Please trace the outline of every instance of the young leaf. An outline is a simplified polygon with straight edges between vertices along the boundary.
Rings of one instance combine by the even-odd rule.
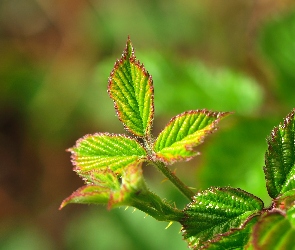
[[[211,188],[202,192],[197,194],[194,198],[194,201],[187,205],[184,211],[185,216],[181,222],[183,226],[183,233],[184,239],[188,242],[190,247],[198,249],[205,246],[211,242],[217,242],[223,238],[219,236],[228,236],[232,234],[237,230],[243,229],[249,220],[257,214],[263,209],[263,202],[258,198],[240,189],[236,189],[229,187],[223,188]],[[241,242],[236,244],[242,244]]]
[[[95,185],[85,185],[74,192],[62,202],[59,209],[61,209],[70,203],[89,204],[107,204],[110,198],[111,189],[110,191],[110,189]]]
[[[128,38],[126,47],[120,60],[116,62],[109,78],[108,92],[111,98],[113,99],[118,116],[125,127],[128,130],[136,136],[145,137],[150,135],[154,112],[154,106],[153,83],[152,78],[141,63],[136,60],[132,44],[129,38]]]
[[[78,140],[75,146],[69,150],[72,154],[72,162],[75,167],[74,170],[81,176],[85,177],[89,171],[100,169],[109,168],[116,173],[121,173],[124,168],[138,161],[143,161],[146,156],[146,152],[144,149],[136,140],[123,135],[119,135],[106,133],[97,133],[92,135],[87,135],[82,138]],[[85,173],[85,176],[82,175]]]
[[[132,205],[132,199],[134,195],[135,197],[137,192],[143,192],[147,191],[143,180],[142,175],[141,163],[137,162],[132,164],[125,168],[122,174],[121,184],[116,173],[109,169],[102,170],[92,171],[89,178],[92,182],[87,185],[80,188],[62,202],[60,209],[70,203],[97,204],[108,204],[108,208],[111,208],[115,206],[128,205]]]
[[[188,160],[199,153],[193,148],[202,143],[205,136],[213,132],[216,128],[217,123],[223,118],[230,114],[226,112],[212,112],[204,110],[196,110],[194,111],[188,111],[180,114],[172,118],[166,126],[159,135],[154,144],[155,158],[161,160],[167,164],[171,164],[176,161],[183,160]]]
[[[267,138],[268,144],[268,149],[265,156],[265,165],[264,169],[267,187],[270,197],[275,198],[281,194],[295,188],[295,139],[294,116],[295,110],[293,110],[284,120],[283,124],[281,124],[273,129],[270,136]]]
[[[92,170],[88,172],[83,173],[84,179],[86,182],[86,184],[93,185],[97,185],[104,188],[109,188],[114,190],[119,189],[120,185],[118,178],[121,176],[119,175],[118,175],[109,168],[101,168],[103,169],[98,169]]]
[[[261,217],[259,221],[255,227],[254,225],[254,233],[253,242],[255,249],[266,250],[272,250],[291,249],[295,249],[295,229],[290,224],[287,218],[278,213],[270,213]]]

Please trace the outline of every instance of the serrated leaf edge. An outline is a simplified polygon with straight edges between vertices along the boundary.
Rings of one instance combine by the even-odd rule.
[[[248,217],[238,228],[231,228],[228,232],[214,235],[214,238],[206,241],[198,248],[200,249],[204,249],[208,248],[211,243],[213,243],[217,242],[222,239],[222,237],[228,236],[232,234],[236,231],[242,230],[254,217],[259,216],[263,213],[263,209],[262,210],[255,212]],[[224,190],[238,190],[256,199],[256,200],[261,202],[263,208],[264,205],[263,201],[258,197],[246,191],[239,188],[234,188],[229,186],[227,187],[210,187],[209,189],[202,191],[198,193],[193,197],[193,201],[188,204],[183,210],[184,212],[189,208],[190,204],[192,204],[196,202],[196,198],[197,196],[202,194],[205,192],[212,192],[215,190],[223,191]],[[184,237],[187,233],[185,229],[183,232],[184,226],[182,226],[183,238],[188,244],[190,248],[194,247],[192,243],[186,240],[188,239]],[[183,225],[182,221],[181,224]]]
[[[259,212],[255,213],[254,213],[247,218],[239,228],[231,228],[230,231],[227,232],[222,234],[216,234],[214,238],[211,240],[206,241],[202,247],[199,249],[206,249],[211,246],[209,244],[216,243],[221,240],[222,240],[223,237],[225,237],[229,236],[234,233],[238,231],[240,231],[244,229],[253,218],[260,216],[261,213]],[[253,227],[255,226],[254,224]]]
[[[101,136],[118,137],[129,139],[138,143],[138,147],[139,146],[145,151],[146,155],[142,157],[139,158],[139,160],[143,161],[147,159],[147,153],[145,147],[133,137],[123,134],[117,134],[105,132],[99,132],[97,133],[91,134],[87,134],[77,140],[75,145],[72,147],[66,150],[66,151],[71,153],[71,162],[74,167],[73,166],[73,170],[76,172],[78,172],[81,170],[77,165],[75,162],[76,156],[77,158],[77,154],[74,150],[74,149],[79,147],[81,143],[87,139],[87,138],[97,136]],[[85,171],[86,174],[91,171],[93,170],[88,170],[90,171]],[[108,167],[107,165],[106,167]]]
[[[117,116],[122,123],[124,127],[125,130],[139,137],[147,137],[150,135],[152,128],[154,117],[154,92],[153,81],[152,77],[149,73],[145,68],[143,64],[138,60],[137,59],[135,55],[135,51],[130,39],[129,35],[128,37],[126,45],[126,46],[120,59],[116,60],[116,61],[108,79],[108,87],[107,91],[110,97],[113,101]],[[134,131],[127,126],[122,119],[120,115],[120,111],[119,110],[118,105],[114,99],[112,94],[110,90],[112,83],[113,85],[112,77],[115,73],[115,72],[118,68],[125,60],[129,60],[130,63],[132,63],[142,71],[147,77],[150,84],[151,98],[152,98],[151,102],[152,104],[150,107],[150,113],[149,124],[147,124],[146,130],[143,134],[139,134]],[[131,54],[130,52],[131,49]]]
[[[272,150],[272,146],[271,144],[274,140],[280,128],[284,129],[287,125],[288,123],[293,121],[295,123],[294,119],[295,115],[295,109],[293,109],[284,119],[279,125],[274,127],[271,131],[271,134],[267,137],[267,141],[268,145],[267,150],[265,154],[265,165],[263,168],[265,176],[267,190],[270,197],[274,199],[281,195],[282,188],[286,182],[287,180],[287,175],[284,182],[284,183],[279,186],[281,187],[277,187],[274,182],[274,180],[273,171],[269,172],[267,168],[268,162],[267,155],[269,155]],[[271,182],[272,181],[274,185],[271,187],[267,184]],[[277,194],[275,195],[273,190],[270,189],[274,187]],[[278,188],[280,188],[280,191],[278,191]]]
[[[181,161],[188,161],[201,153],[199,152],[194,150],[195,147],[203,143],[206,136],[213,133],[218,129],[217,125],[220,121],[222,119],[231,114],[233,113],[231,112],[216,112],[204,109],[198,109],[196,110],[191,110],[183,112],[171,118],[170,120],[161,131],[156,139],[154,143],[154,146],[159,137],[165,130],[172,123],[177,119],[183,116],[194,114],[202,113],[206,115],[207,116],[216,116],[216,118],[211,124],[206,126],[207,127],[211,127],[200,137],[200,141],[194,144],[184,145],[184,148],[188,151],[194,152],[195,154],[189,157],[185,157],[179,156],[174,158],[170,158],[168,159],[160,155],[155,150],[153,145],[153,157],[152,155],[153,160],[159,160],[166,164],[170,165],[176,162]]]
[[[71,200],[77,195],[74,195],[78,193],[82,190],[83,190],[88,187],[100,187],[101,189],[101,194],[104,191],[108,191],[109,189],[105,187],[101,187],[97,185],[93,184],[87,184],[89,185],[85,185],[81,187],[76,190],[69,196],[65,199],[63,200],[59,208],[59,210],[60,210],[70,203],[71,203]],[[97,194],[99,192],[92,192],[93,194]],[[90,194],[88,193],[86,194],[85,195],[85,196]],[[79,196],[83,196],[82,194]],[[106,190],[103,190],[104,189]]]

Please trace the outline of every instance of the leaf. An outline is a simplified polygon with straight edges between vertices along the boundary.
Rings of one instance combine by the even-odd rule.
[[[293,206],[287,210],[287,217],[293,229],[295,230],[295,204],[293,201]]]
[[[284,216],[279,213],[268,213],[261,217],[257,224],[254,228],[254,233],[253,242],[255,249],[266,250],[295,249],[295,229],[291,227],[290,222]]]
[[[116,206],[128,205],[132,205],[132,196],[136,195],[137,192],[142,192],[147,191],[143,180],[142,173],[141,163],[135,162],[124,169],[121,181],[119,179],[116,173],[109,169],[104,170],[92,171],[90,175],[90,179],[92,182],[87,185],[80,188],[62,202],[60,209],[70,203],[95,204],[108,204],[108,209],[112,208]]]
[[[116,173],[121,173],[122,169],[138,161],[143,161],[146,157],[146,152],[142,146],[134,139],[128,137],[124,135],[120,135],[105,133],[98,133],[91,135],[87,135],[82,138],[78,140],[75,146],[69,150],[72,154],[72,162],[74,166],[74,170],[80,175],[85,177],[89,171],[101,169],[109,168]]]
[[[205,110],[194,110],[185,112],[173,117],[159,135],[154,144],[155,158],[160,160],[167,164],[171,164],[176,161],[184,160],[188,160],[197,155],[199,153],[195,151],[194,147],[202,143],[204,139],[204,137],[213,132],[216,128],[217,123],[223,118],[230,114],[227,112],[213,112]]]
[[[289,220],[293,228],[295,229],[295,189],[293,189],[291,190],[286,192],[277,199],[275,201],[276,208],[278,208],[286,212],[287,217]]]
[[[70,203],[91,204],[107,204],[109,200],[110,196],[110,191],[108,188],[104,188],[100,186],[94,185],[86,185],[73,192],[69,197],[64,200],[60,206],[60,210],[61,209],[65,206]]]
[[[265,165],[264,169],[266,181],[267,189],[269,194],[271,198],[276,198],[281,194],[295,188],[295,154],[294,119],[294,115],[295,109],[284,119],[284,122],[277,127],[272,130],[271,135],[267,139],[268,145],[268,149],[265,156]]]
[[[109,78],[108,92],[111,98],[113,99],[116,111],[119,118],[127,130],[128,130],[136,136],[145,137],[149,136],[151,132],[151,128],[154,114],[154,104],[153,83],[152,78],[141,63],[136,60],[132,44],[129,38],[128,38],[126,47],[120,60],[116,62]]]
[[[211,242],[217,242],[222,239],[220,236],[228,236],[234,233],[236,230],[243,229],[250,219],[263,209],[263,202],[258,198],[240,189],[236,189],[229,187],[223,188],[210,188],[194,196],[194,201],[187,205],[184,211],[185,216],[181,222],[183,226],[183,230],[182,230],[184,238],[188,243],[190,247],[197,249],[204,247]]]
[[[122,176],[118,175],[109,168],[103,168],[101,169],[97,169],[86,172],[83,173],[84,181],[85,179],[86,184],[93,185],[97,185],[104,188],[109,188],[114,190],[119,188],[120,186],[118,179]]]
[[[287,210],[295,205],[295,189],[293,189],[286,192],[281,195],[276,199],[274,201],[276,209],[277,208],[279,208],[283,210]]]
[[[239,230],[233,230],[232,234],[226,235],[224,236],[220,235],[215,238],[214,241],[209,242],[206,247],[206,249],[210,250],[231,249],[248,249],[246,248],[249,244],[250,238],[253,226],[257,221],[258,217],[254,217],[247,223],[246,223],[245,227]]]

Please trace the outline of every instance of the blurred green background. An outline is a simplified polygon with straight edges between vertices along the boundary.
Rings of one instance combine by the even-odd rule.
[[[136,55],[153,77],[155,92],[155,122],[153,132],[156,136],[171,117],[186,110],[205,108],[218,111],[235,111],[232,116],[222,121],[220,129],[200,146],[201,156],[187,163],[179,163],[172,166],[183,181],[198,191],[213,185],[239,187],[260,197],[268,206],[270,201],[266,191],[263,172],[264,154],[267,147],[265,139],[270,132],[295,106],[295,0],[229,0],[225,1],[167,0],[62,0],[0,0],[0,222],[0,249],[75,249],[131,250],[136,249],[187,249],[186,243],[181,240],[180,225],[175,223],[165,230],[168,223],[158,222],[139,211],[117,209],[110,211],[101,206],[70,205],[58,212],[58,208],[62,200],[83,184],[72,170],[69,153],[64,151],[73,145],[77,139],[88,133],[101,132],[124,133],[106,91],[108,77],[116,59],[120,57],[129,34],[136,50]],[[167,182],[161,182],[165,178],[149,166],[144,166],[144,172],[147,181],[153,190],[182,208],[187,201]]]

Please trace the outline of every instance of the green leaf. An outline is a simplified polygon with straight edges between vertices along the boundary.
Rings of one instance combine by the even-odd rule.
[[[116,173],[120,174],[122,171],[122,169],[138,161],[142,161],[146,159],[146,152],[142,146],[134,139],[128,137],[124,135],[120,135],[105,133],[98,133],[91,135],[87,135],[82,138],[78,140],[75,146],[69,150],[72,154],[72,162],[74,166],[74,170],[80,175],[84,177],[88,176],[87,172],[94,170],[109,168]]]
[[[291,227],[289,220],[285,217],[279,213],[268,213],[261,217],[259,221],[254,228],[254,233],[253,242],[255,249],[268,250],[295,249],[295,229]]]
[[[60,206],[60,210],[61,209],[65,206],[70,203],[91,204],[107,204],[109,200],[110,196],[110,191],[108,188],[104,188],[100,186],[94,185],[86,185],[76,190],[74,193],[64,200]]]
[[[273,129],[270,136],[267,138],[268,144],[268,149],[265,156],[265,165],[264,169],[266,181],[267,189],[270,197],[275,198],[281,194],[295,188],[295,145],[294,114],[295,110],[294,110],[285,118],[283,123]]]
[[[275,200],[276,208],[278,208],[286,212],[287,217],[289,220],[293,228],[295,229],[295,189],[293,189],[291,190],[286,192],[277,199]]]
[[[287,217],[293,229],[295,230],[295,204],[293,201],[293,206],[287,210]]]
[[[207,247],[206,249],[210,250],[231,249],[247,249],[246,246],[249,246],[251,238],[250,238],[253,226],[257,221],[259,217],[254,217],[247,223],[246,223],[245,227],[239,230],[233,230],[231,234],[227,235],[220,235],[216,237],[213,241],[208,242]]]
[[[137,136],[144,137],[150,136],[154,112],[154,106],[153,83],[152,78],[141,63],[136,59],[131,41],[128,37],[127,44],[122,56],[121,59],[116,62],[109,78],[108,92],[111,98],[113,99],[118,116],[121,121],[127,130]]]
[[[275,207],[283,210],[287,210],[295,205],[295,188],[284,193],[276,199],[274,200],[275,206]]]
[[[223,118],[230,114],[227,112],[213,112],[205,110],[194,110],[185,112],[173,117],[159,135],[154,144],[155,158],[161,160],[167,164],[171,164],[176,161],[184,160],[188,160],[199,153],[193,148],[202,143],[204,139],[204,137],[213,132],[216,128],[217,123]]]
[[[89,171],[84,173],[85,178],[84,179],[86,183],[86,184],[93,185],[97,185],[104,188],[109,188],[114,190],[119,189],[120,185],[118,179],[120,176],[118,175],[109,168],[104,168],[102,169],[97,169]]]
[[[143,192],[147,191],[143,180],[142,173],[141,162],[135,162],[124,169],[121,180],[120,180],[116,173],[109,169],[101,170],[94,170],[89,174],[88,185],[82,187],[77,190],[71,195],[62,202],[60,209],[70,203],[95,204],[108,204],[109,209],[116,206],[128,205],[132,205],[132,198],[139,192]]]
[[[227,236],[233,234],[236,230],[243,229],[249,220],[263,209],[263,202],[258,198],[240,189],[236,189],[229,187],[223,188],[211,188],[202,192],[197,194],[194,198],[194,201],[187,205],[187,206],[184,210],[184,217],[180,224],[184,225],[182,230],[184,238],[188,243],[190,247],[198,249],[205,246],[211,242],[217,242],[221,239],[220,235]],[[236,236],[241,237],[237,233]]]

